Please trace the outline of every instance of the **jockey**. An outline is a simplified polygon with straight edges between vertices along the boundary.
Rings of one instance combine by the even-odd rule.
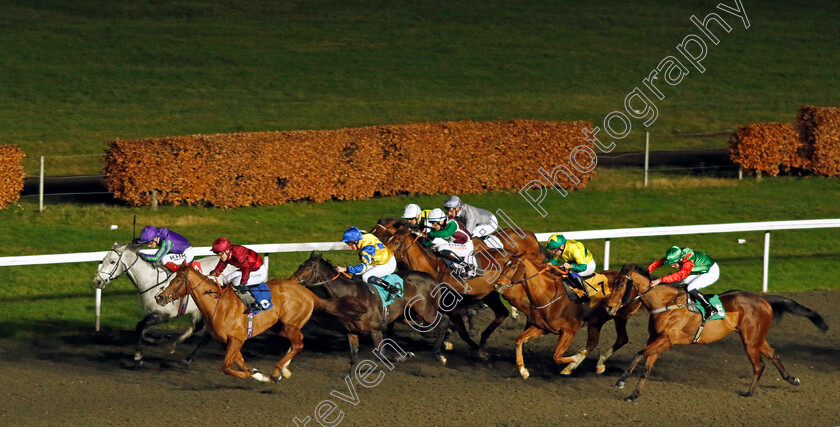
[[[651,281],[652,286],[662,283],[686,285],[687,292],[702,305],[706,312],[703,321],[718,313],[716,308],[711,304],[699,290],[714,283],[718,280],[720,272],[716,262],[704,253],[695,251],[686,247],[673,246],[666,251],[665,256],[649,265],[647,271],[652,272],[664,265],[669,265],[679,271]]]
[[[417,230],[418,229],[425,229],[426,220],[431,210],[423,210],[416,204],[410,204],[405,207],[402,217],[407,223],[409,228]]]
[[[379,286],[387,291],[390,297],[400,292],[398,288],[381,278],[395,272],[397,264],[392,252],[379,241],[373,234],[363,233],[356,227],[350,227],[344,233],[341,241],[345,243],[354,251],[358,251],[361,264],[347,267],[337,266],[336,269],[339,273],[348,272],[355,275],[360,275],[364,282]]]
[[[498,228],[498,223],[497,219],[493,213],[487,210],[471,206],[463,203],[458,196],[451,196],[444,201],[443,207],[448,213],[449,219],[456,219],[462,222],[466,226],[466,230],[473,236],[481,239],[494,233]]]
[[[553,256],[549,261],[552,265],[559,266],[569,271],[575,273],[570,275],[572,279],[570,284],[579,289],[586,291],[583,281],[583,279],[595,273],[596,266],[596,262],[590,251],[580,242],[573,240],[567,240],[561,233],[555,233],[549,237],[546,248]]]
[[[472,262],[474,248],[471,234],[457,221],[447,217],[443,210],[435,208],[429,214],[427,224],[433,229],[427,233],[432,240],[430,244],[433,250],[441,256],[451,261],[453,269],[458,276],[468,278],[475,277],[476,273],[474,264]]]
[[[249,314],[262,308],[257,303],[252,292],[253,287],[267,281],[267,266],[255,251],[240,245],[233,245],[226,237],[220,237],[214,241],[211,249],[220,259],[210,276],[219,276],[229,264],[239,269],[225,276],[224,285],[229,284],[238,290],[243,297],[253,297],[252,301],[243,301],[247,308],[244,314]]]
[[[150,262],[159,262],[163,264],[173,272],[183,263],[191,264],[194,258],[194,252],[192,247],[188,240],[179,234],[164,228],[157,228],[153,226],[146,226],[142,231],[137,243],[146,244],[152,248],[158,248],[158,251],[153,255],[139,254],[143,259]]]

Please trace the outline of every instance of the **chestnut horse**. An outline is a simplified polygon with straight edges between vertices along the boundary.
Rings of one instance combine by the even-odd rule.
[[[364,305],[367,312],[357,321],[342,325],[349,331],[348,336],[351,353],[351,369],[356,366],[359,345],[358,334],[370,335],[375,347],[379,347],[383,340],[382,329],[385,325],[390,325],[404,315],[406,322],[416,330],[424,332],[435,331],[434,357],[442,364],[446,365],[446,359],[442,353],[443,343],[448,331],[449,320],[438,313],[439,298],[443,296],[442,292],[436,291],[437,283],[431,275],[416,271],[398,271],[397,274],[404,279],[403,296],[395,299],[389,306],[388,319],[383,319],[382,303],[379,295],[371,292],[366,284],[355,281],[337,273],[335,266],[319,254],[313,251],[308,259],[301,264],[292,277],[305,286],[313,286],[322,285],[329,297],[357,296]],[[421,319],[414,319],[411,314],[416,314]],[[420,324],[417,320],[421,320],[425,324]]]
[[[411,269],[426,272],[435,276],[438,282],[443,283],[456,293],[468,298],[467,302],[482,301],[495,313],[495,319],[483,330],[479,344],[473,341],[463,322],[463,315],[469,304],[459,304],[450,317],[453,326],[461,338],[484,360],[487,356],[483,348],[489,337],[509,314],[494,286],[504,268],[514,256],[523,256],[522,253],[513,254],[503,250],[491,249],[473,253],[476,258],[482,260],[483,274],[467,280],[454,276],[448,264],[441,258],[418,242],[411,230],[404,228],[394,233],[383,242],[394,254],[398,261],[403,262]],[[527,314],[529,305],[526,295],[521,285],[506,288],[501,294],[512,306]]]
[[[571,302],[567,296],[565,288],[554,280],[558,277],[547,271],[550,267],[546,266],[541,269],[531,263],[529,259],[514,259],[502,274],[503,278],[497,284],[498,289],[521,283],[531,303],[530,308],[533,323],[516,339],[516,364],[523,379],[529,378],[529,371],[525,368],[522,350],[524,343],[531,339],[550,333],[558,334],[558,341],[554,356],[555,363],[569,363],[560,374],[569,375],[590,354],[597,348],[602,326],[613,317],[605,311],[607,299],[603,298],[593,305],[588,319],[584,319],[584,308],[582,304]],[[604,373],[606,360],[629,341],[626,329],[627,320],[641,307],[639,302],[622,308],[614,317],[615,321],[617,337],[611,349],[601,355],[595,371],[599,374]],[[588,337],[586,346],[573,356],[563,357],[575,334],[585,321],[588,325]],[[618,272],[611,270],[598,273],[606,277],[606,284],[605,294],[609,293]]]
[[[492,236],[497,238],[502,245],[505,251],[513,253],[522,252],[535,264],[540,264],[544,256],[541,251],[541,247],[533,231],[510,228],[498,229]],[[407,224],[400,220],[392,218],[381,218],[370,232],[382,241],[400,229],[407,228]],[[474,252],[478,252],[487,249],[491,249],[484,240],[477,238],[473,238]]]
[[[626,381],[641,360],[646,357],[645,369],[634,392],[625,399],[631,401],[639,397],[659,355],[676,344],[692,344],[697,330],[701,325],[702,315],[687,310],[686,290],[671,286],[651,286],[651,277],[646,269],[633,265],[625,265],[620,272],[613,293],[609,298],[608,309],[612,313],[632,299],[639,299],[647,310],[651,312],[648,329],[650,334],[647,346],[635,356],[629,367],[617,381],[616,388],[623,388]],[[762,356],[770,360],[785,380],[794,385],[800,385],[800,380],[787,372],[774,350],[766,340],[773,318],[781,316],[785,312],[806,317],[822,331],[828,330],[828,326],[819,314],[788,298],[772,295],[758,295],[745,291],[731,290],[719,295],[726,318],[707,321],[697,342],[703,344],[714,342],[734,331],[739,333],[753,370],[753,378],[750,387],[743,395],[750,396],[754,394],[765,366]]]
[[[263,382],[278,382],[281,374],[288,379],[291,375],[288,366],[291,360],[303,347],[303,337],[300,330],[308,321],[314,310],[321,311],[334,315],[343,321],[356,321],[365,310],[355,298],[347,297],[325,300],[320,298],[299,284],[288,280],[271,280],[267,283],[271,291],[272,308],[254,314],[249,332],[249,316],[244,314],[245,306],[229,285],[223,290],[215,280],[183,264],[168,285],[156,298],[158,304],[163,305],[189,294],[196,303],[203,316],[209,333],[218,341],[227,345],[223,369],[225,374],[244,379],[250,377]],[[240,351],[246,339],[261,333],[270,328],[290,340],[291,345],[287,353],[276,365],[270,378],[247,366]],[[231,369],[235,363],[239,371]]]

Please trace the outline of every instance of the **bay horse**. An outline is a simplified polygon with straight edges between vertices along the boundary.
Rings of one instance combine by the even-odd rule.
[[[177,298],[190,294],[202,313],[210,335],[218,341],[226,345],[226,353],[223,366],[223,373],[243,379],[250,377],[263,382],[275,382],[291,376],[288,366],[291,360],[303,347],[303,336],[300,331],[310,318],[314,311],[326,312],[348,322],[356,321],[363,313],[364,309],[355,298],[345,297],[333,299],[322,299],[297,283],[289,280],[274,279],[267,282],[271,292],[272,307],[255,314],[252,319],[244,314],[245,306],[230,286],[223,288],[213,279],[183,264],[176,272],[173,280],[154,298],[162,306]],[[285,356],[276,364],[271,376],[267,377],[255,369],[248,369],[240,350],[247,339],[259,334],[269,329],[290,340],[291,345]],[[234,363],[239,370],[232,370]]]
[[[411,269],[428,273],[435,277],[438,283],[443,283],[453,291],[469,299],[467,302],[482,301],[495,313],[495,319],[483,330],[479,344],[472,340],[463,320],[463,315],[468,308],[466,304],[461,304],[450,310],[452,325],[459,335],[481,359],[486,359],[487,355],[483,348],[492,333],[510,313],[501,300],[501,295],[514,307],[526,313],[529,306],[525,293],[521,285],[506,288],[500,295],[494,287],[504,266],[515,256],[525,256],[520,252],[512,253],[497,249],[488,249],[473,253],[475,257],[482,260],[484,274],[465,280],[452,274],[452,270],[442,258],[420,244],[409,228],[401,228],[384,239],[382,243],[392,251],[397,260]]]
[[[99,289],[103,289],[112,281],[124,274],[131,280],[138,292],[141,305],[145,315],[136,325],[137,346],[134,357],[135,364],[143,365],[143,341],[154,344],[159,341],[146,335],[152,326],[163,324],[174,318],[187,315],[192,317],[190,327],[170,344],[169,352],[174,354],[176,346],[188,338],[195,332],[203,328],[201,313],[191,297],[187,295],[175,304],[161,306],[157,304],[154,297],[156,293],[170,282],[175,275],[165,266],[147,261],[141,257],[138,250],[147,246],[145,245],[115,243],[108,251],[99,266],[93,281],[94,286]],[[204,257],[196,262],[203,271],[211,271],[219,261],[218,257]],[[198,346],[183,362],[188,365],[198,351]],[[229,265],[223,273],[228,273],[236,269]]]
[[[584,320],[584,305],[572,302],[567,296],[565,287],[557,284],[555,274],[549,273],[550,266],[538,267],[525,258],[514,260],[504,271],[496,287],[501,288],[522,284],[530,302],[530,314],[533,321],[516,340],[516,363],[521,376],[526,380],[529,376],[529,371],[525,368],[522,347],[529,340],[550,333],[558,335],[558,340],[554,355],[554,360],[556,364],[569,363],[560,374],[569,375],[590,354],[597,348],[601,329],[607,321],[614,318],[616,329],[616,341],[608,351],[600,355],[596,370],[599,375],[605,371],[605,362],[613,353],[625,345],[629,340],[626,329],[627,320],[641,307],[640,303],[629,304],[613,315],[606,312],[607,298],[602,298],[591,306],[589,317]],[[584,323],[588,323],[588,337],[586,346],[573,356],[563,357],[570,345],[574,336]],[[609,294],[618,272],[614,270],[598,272],[605,277],[604,293]]]
[[[302,263],[291,277],[296,279],[300,284],[309,287],[322,285],[327,294],[331,297],[351,296],[358,297],[364,304],[365,312],[357,321],[341,323],[347,329],[351,355],[351,370],[358,361],[359,334],[369,335],[375,347],[379,347],[383,340],[382,329],[402,317],[415,330],[426,332],[434,331],[434,356],[443,366],[448,361],[441,351],[448,331],[449,319],[440,315],[438,308],[440,300],[446,294],[437,289],[438,284],[431,275],[417,271],[402,270],[396,272],[404,281],[402,297],[395,298],[388,308],[388,319],[383,318],[382,302],[379,295],[372,293],[367,284],[349,278],[337,272],[334,264],[323,258],[321,254],[313,251],[308,259]],[[396,360],[401,361],[406,358],[400,356]],[[412,318],[415,313],[420,319]]]
[[[617,285],[609,299],[608,310],[612,312],[632,300],[638,299],[651,314],[648,327],[649,335],[647,346],[636,354],[627,370],[621,375],[616,384],[616,388],[623,388],[627,380],[639,362],[646,358],[645,369],[634,392],[624,400],[633,401],[639,397],[659,355],[673,346],[679,344],[693,344],[697,330],[701,325],[702,315],[687,310],[686,290],[672,286],[650,285],[651,277],[646,268],[629,264],[624,265],[618,276]],[[789,313],[806,317],[818,328],[824,332],[829,327],[819,314],[789,298],[773,295],[758,295],[745,291],[731,290],[719,295],[726,318],[707,321],[697,343],[705,344],[717,341],[735,330],[739,333],[753,370],[753,378],[748,390],[741,395],[750,396],[755,393],[765,366],[762,356],[771,361],[785,380],[793,385],[800,385],[800,380],[788,373],[775,351],[766,340],[773,318]]]

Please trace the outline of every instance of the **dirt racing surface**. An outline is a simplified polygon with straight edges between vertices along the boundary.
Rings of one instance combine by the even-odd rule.
[[[488,342],[490,361],[484,362],[471,355],[463,342],[453,334],[454,350],[447,352],[448,363],[444,368],[432,360],[431,341],[402,326],[397,328],[396,343],[417,356],[390,369],[372,353],[369,340],[362,340],[361,358],[370,360],[371,371],[365,378],[346,380],[349,364],[345,337],[314,326],[305,329],[305,349],[289,365],[293,375],[275,385],[225,376],[221,371],[224,348],[212,342],[187,369],[178,363],[198,341],[194,337],[170,356],[163,345],[147,347],[145,365],[136,368],[132,362],[134,346],[128,331],[108,331],[26,341],[0,340],[0,425],[278,425],[327,425],[365,426],[534,425],[762,425],[827,426],[840,424],[840,291],[817,291],[785,295],[821,313],[831,328],[823,334],[803,317],[789,316],[773,326],[768,340],[791,373],[802,381],[799,387],[786,383],[768,361],[756,396],[741,397],[753,376],[737,333],[710,345],[677,346],[660,356],[643,395],[635,402],[624,402],[638,381],[639,368],[623,390],[614,388],[615,381],[647,339],[647,312],[640,312],[629,324],[630,343],[608,361],[605,375],[593,373],[598,354],[591,355],[571,377],[560,376],[552,361],[556,336],[546,336],[527,343],[524,358],[532,378],[522,381],[514,364],[514,340],[525,324],[523,318],[506,320]],[[248,365],[268,374],[289,346],[287,340],[266,334],[247,341],[243,353]],[[600,347],[610,347],[615,336],[611,322],[605,326]],[[567,355],[583,346],[586,331],[579,331]],[[491,320],[486,309],[475,322],[482,327]]]

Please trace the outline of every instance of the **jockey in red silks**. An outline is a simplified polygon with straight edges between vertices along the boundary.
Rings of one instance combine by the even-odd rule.
[[[221,237],[215,240],[211,249],[221,259],[210,276],[219,276],[229,264],[239,269],[227,275],[224,280],[225,285],[229,284],[238,290],[242,297],[253,297],[252,288],[267,281],[267,266],[255,251],[240,245],[233,245],[226,237]],[[256,302],[256,297],[249,301],[243,300],[247,307],[245,314],[261,309]]]
[[[164,228],[157,228],[153,226],[146,226],[142,231],[137,243],[146,244],[150,247],[159,249],[156,253],[152,255],[139,254],[143,259],[150,262],[160,262],[174,272],[184,262],[190,265],[194,258],[194,252],[192,247],[188,240],[179,234]]]

